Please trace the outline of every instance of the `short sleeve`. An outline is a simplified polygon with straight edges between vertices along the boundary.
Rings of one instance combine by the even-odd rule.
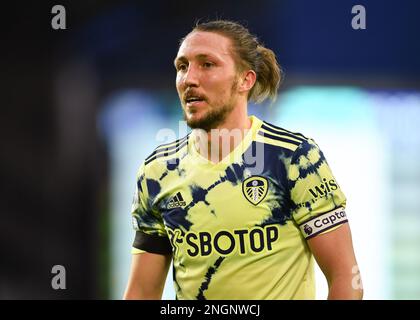
[[[311,138],[302,142],[295,151],[292,157],[288,171],[288,180],[293,213],[293,217],[300,229],[304,237],[308,239],[317,235],[333,229],[347,221],[345,210],[346,202],[346,198],[336,180],[322,152],[317,145]]]
[[[136,232],[135,238],[133,243],[132,254],[146,252],[162,254],[167,254],[172,252],[172,248],[169,240],[161,214],[152,207],[153,200],[148,191],[148,179],[145,173],[145,165],[143,164],[140,168],[137,177],[136,186],[131,209],[132,221],[133,227]]]

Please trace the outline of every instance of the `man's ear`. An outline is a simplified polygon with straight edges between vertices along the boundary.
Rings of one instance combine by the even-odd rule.
[[[240,84],[238,88],[239,90],[239,92],[247,92],[251,90],[254,85],[256,81],[256,75],[255,71],[251,70],[246,70],[248,71],[243,72],[240,78]]]

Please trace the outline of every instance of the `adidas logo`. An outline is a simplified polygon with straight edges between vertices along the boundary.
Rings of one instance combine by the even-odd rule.
[[[179,192],[169,201],[168,205],[168,209],[170,209],[185,206],[186,204],[186,203],[183,198],[180,192]]]

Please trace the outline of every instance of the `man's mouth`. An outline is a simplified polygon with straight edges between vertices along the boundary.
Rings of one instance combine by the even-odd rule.
[[[200,106],[205,102],[205,100],[202,96],[194,95],[188,95],[184,100],[186,104],[187,107],[191,107]]]

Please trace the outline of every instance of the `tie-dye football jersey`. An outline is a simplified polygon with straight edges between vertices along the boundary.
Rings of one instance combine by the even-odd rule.
[[[346,199],[332,173],[323,154],[314,141],[300,134],[290,132],[251,116],[252,126],[240,144],[222,161],[215,164],[202,157],[196,148],[194,131],[185,137],[172,143],[160,146],[143,162],[137,177],[137,186],[132,209],[133,224],[136,232],[133,248],[133,254],[147,252],[173,255],[173,279],[177,299],[315,299],[314,260],[306,242],[307,239],[332,229],[347,221],[344,209]]]

